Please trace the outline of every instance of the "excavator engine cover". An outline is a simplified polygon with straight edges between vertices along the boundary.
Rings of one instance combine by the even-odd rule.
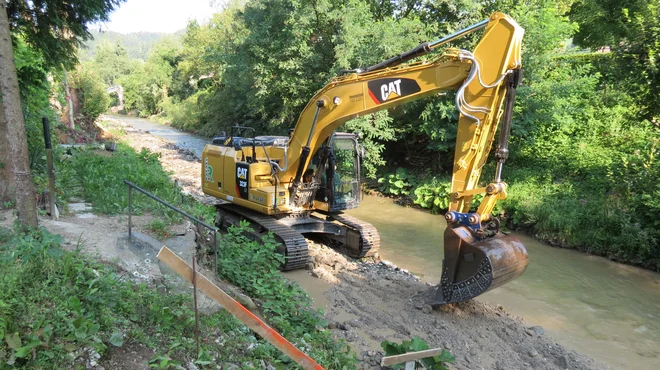
[[[514,237],[498,232],[496,235],[479,240],[466,226],[453,228],[449,227],[445,230],[444,239],[444,256],[441,281],[431,305],[438,305],[454,303],[468,300],[506,283],[522,274],[528,265],[528,257],[526,249],[522,243]]]

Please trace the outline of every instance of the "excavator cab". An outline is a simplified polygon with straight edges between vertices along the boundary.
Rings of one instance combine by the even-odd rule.
[[[358,142],[358,135],[352,133],[336,132],[330,138],[327,146],[328,152],[324,167],[320,169],[320,187],[317,192],[315,200],[328,204],[328,212],[333,213],[340,211],[356,208],[359,206],[360,183],[360,168],[362,153],[362,148]],[[321,150],[312,158],[312,164],[317,165],[321,160]]]

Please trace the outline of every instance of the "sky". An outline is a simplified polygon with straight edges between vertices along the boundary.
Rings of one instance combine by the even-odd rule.
[[[201,22],[208,20],[213,13],[214,9],[219,9],[220,0],[128,0],[110,15],[110,21],[100,26],[102,29],[125,33],[138,32],[142,31],[172,33],[185,28],[190,19],[195,19]]]

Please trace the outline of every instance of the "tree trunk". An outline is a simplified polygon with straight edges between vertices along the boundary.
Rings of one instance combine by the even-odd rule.
[[[0,152],[0,160],[7,167],[9,186],[13,185],[13,191],[16,197],[16,206],[20,223],[26,227],[37,227],[37,213],[34,186],[32,182],[29,165],[27,141],[24,120],[21,105],[12,44],[5,1],[0,1],[0,106],[0,134],[5,136],[0,142],[1,147]],[[2,171],[3,178],[0,182],[0,188],[3,188],[5,170]]]
[[[13,185],[11,181],[11,165],[9,147],[9,142],[6,133],[8,130],[6,123],[7,123],[6,119],[0,118],[0,209],[5,208],[5,204],[12,203],[15,199],[15,195],[13,189]],[[1,103],[0,106],[0,117],[4,117],[4,110]]]

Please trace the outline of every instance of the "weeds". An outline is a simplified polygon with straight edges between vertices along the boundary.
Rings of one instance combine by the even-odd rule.
[[[400,344],[388,341],[383,341],[381,344],[386,356],[392,356],[412,352],[424,351],[429,349],[428,344],[419,337],[414,337],[413,339],[408,341],[404,340]],[[455,356],[448,351],[443,349],[440,355],[417,360],[415,364],[415,368],[438,370],[448,370],[446,363],[455,363]],[[402,363],[400,364],[392,365],[392,369],[403,369],[406,365]]]
[[[218,275],[244,289],[247,294],[264,301],[262,308],[265,318],[287,338],[327,368],[336,369],[351,368],[355,366],[355,357],[345,343],[333,341],[330,333],[322,328],[326,325],[321,311],[311,308],[311,299],[300,287],[284,278],[278,269],[284,258],[277,252],[278,244],[270,234],[264,237],[263,243],[251,240],[245,235],[245,229],[250,227],[244,223],[239,227],[230,227],[227,234],[221,239],[219,266]]]
[[[61,180],[58,189],[76,189],[74,195],[84,197],[92,202],[96,212],[111,214],[126,213],[128,206],[128,190],[123,181],[128,180],[138,185],[144,189],[169,202],[173,202],[180,198],[179,192],[172,183],[167,173],[162,168],[158,160],[159,155],[151,152],[145,148],[137,153],[121,142],[116,151],[111,155],[99,155],[92,151],[74,151],[72,156],[62,153],[58,156],[60,162],[57,168],[61,170],[57,177]],[[133,212],[142,212],[148,209],[154,209],[154,202],[136,194],[133,200]],[[164,212],[168,214],[164,207],[160,207]]]
[[[148,287],[127,282],[121,273],[85,257],[79,251],[69,252],[59,249],[59,238],[44,231],[15,235],[0,230],[0,284],[0,364],[13,359],[14,366],[34,368],[71,368],[83,363],[85,350],[90,349],[102,355],[110,347],[121,347],[129,343],[143,343],[156,352],[149,365],[156,368],[172,368],[191,361],[201,368],[217,361],[262,366],[267,362],[279,368],[292,368],[295,364],[271,345],[259,338],[226,311],[200,318],[201,352],[199,358],[190,358],[195,353],[194,324],[191,297],[173,294],[163,295]],[[220,275],[244,289],[248,294],[263,301],[263,312],[268,322],[296,345],[329,369],[354,369],[356,360],[346,344],[335,342],[325,327],[321,312],[311,309],[311,300],[304,291],[284,278],[278,269],[282,257],[276,251],[277,243],[270,237],[263,244],[246,239],[239,229],[233,229],[221,243]],[[114,154],[75,151],[70,154],[59,153],[61,162],[59,180],[61,188],[75,189],[72,195],[83,196],[94,205],[96,212],[118,213],[127,211],[127,189],[123,182],[125,178],[200,218],[213,219],[214,209],[182,197],[161,166],[156,155],[145,150],[137,153],[121,143]],[[152,200],[134,192],[134,208],[137,212],[160,211]],[[176,220],[178,215],[162,211],[166,219],[152,222],[149,227],[157,233],[166,233],[168,224]]]
[[[144,285],[136,285],[126,279],[121,272],[86,257],[78,251],[66,251],[59,248],[60,237],[43,230],[7,236],[6,230],[0,233],[0,304],[0,363],[19,368],[49,369],[54,368],[74,368],[85,364],[87,353],[95,352],[103,355],[110,346],[121,347],[129,343],[142,343],[160,353],[151,362],[154,367],[165,368],[190,361],[201,367],[219,360],[236,363],[257,363],[261,360],[271,363],[285,362],[277,350],[256,338],[253,333],[225,311],[202,317],[200,323],[202,350],[199,358],[191,357],[195,352],[194,315],[191,305],[192,298],[188,295],[162,294]],[[251,345],[256,348],[251,352],[244,349]]]
[[[155,219],[150,222],[145,227],[150,231],[156,234],[161,239],[166,239],[172,237],[167,223],[159,219]]]

